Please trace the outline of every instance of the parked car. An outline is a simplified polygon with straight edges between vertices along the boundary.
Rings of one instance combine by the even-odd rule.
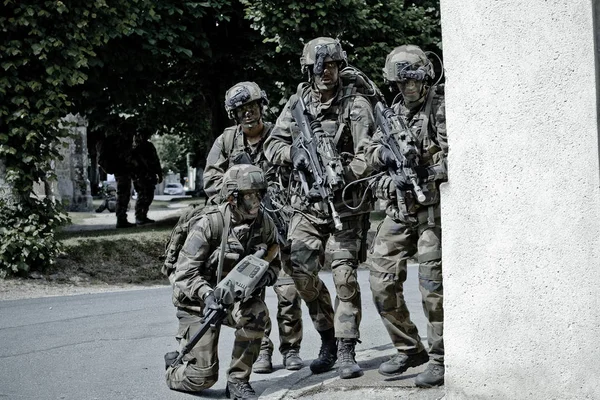
[[[165,195],[185,195],[185,190],[182,184],[178,183],[167,183],[165,186],[163,193]]]

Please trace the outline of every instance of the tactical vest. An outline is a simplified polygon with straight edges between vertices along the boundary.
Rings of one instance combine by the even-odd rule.
[[[444,93],[444,89],[443,85],[430,87],[426,100],[422,105],[414,114],[403,105],[397,103],[394,107],[395,112],[402,115],[406,118],[408,128],[410,129],[415,139],[419,149],[421,166],[428,166],[434,164],[433,157],[436,153],[442,151],[437,139],[436,114],[443,100]],[[422,185],[422,190],[426,197],[426,201],[418,203],[414,197],[412,191],[405,191],[405,201],[408,212],[413,214],[420,207],[439,203],[440,198],[438,186],[439,182],[432,181]]]
[[[264,141],[268,138],[273,128],[272,124],[265,122],[264,133],[262,139],[254,146],[246,145],[242,128],[238,125],[226,128],[223,133],[223,151],[227,154],[228,164],[230,166],[242,163],[238,161],[247,155],[252,164],[262,169],[265,173],[268,181],[273,180],[274,170],[264,155],[263,148]]]

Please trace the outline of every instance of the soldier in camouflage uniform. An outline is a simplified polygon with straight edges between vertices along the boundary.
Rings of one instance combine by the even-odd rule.
[[[132,156],[133,162],[133,184],[137,194],[137,198],[135,206],[135,217],[136,225],[143,225],[155,222],[147,217],[148,210],[154,198],[155,184],[163,182],[163,176],[159,158],[156,149],[152,143],[148,141],[150,135],[145,132],[137,132],[134,137]]]
[[[117,219],[116,228],[127,228],[137,226],[127,221],[127,212],[131,196],[132,182],[132,144],[135,128],[131,120],[123,119],[117,116],[112,116],[109,126],[110,128],[103,139],[97,144],[98,156],[98,163],[107,174],[114,174],[117,185],[117,198],[115,214]]]
[[[314,374],[331,370],[339,357],[339,373],[342,378],[354,378],[362,375],[362,371],[355,359],[355,346],[359,338],[359,326],[361,318],[361,295],[356,272],[359,262],[359,254],[365,222],[368,218],[370,204],[363,203],[362,208],[350,209],[342,201],[341,190],[336,190],[332,201],[341,218],[341,230],[335,227],[331,209],[325,199],[315,198],[308,199],[301,190],[300,182],[294,179],[291,183],[293,214],[288,234],[291,245],[292,276],[302,298],[307,304],[312,321],[321,337],[322,343],[319,356],[309,365]],[[343,178],[347,184],[368,175],[370,171],[364,159],[364,150],[374,129],[372,107],[369,101],[360,95],[348,95],[347,87],[340,78],[340,70],[346,66],[346,55],[337,39],[322,37],[310,41],[305,45],[301,59],[302,72],[309,77],[309,82],[300,84],[298,92],[289,99],[277,121],[272,133],[265,143],[265,154],[272,163],[284,166],[293,166],[294,170],[303,172],[310,178],[307,151],[293,143],[298,134],[298,125],[293,119],[291,110],[301,96],[313,117],[321,123],[326,138],[318,139],[330,141],[338,154],[346,153],[350,156],[343,165]],[[336,292],[336,308],[334,312],[330,293],[318,274],[322,267],[326,244],[332,253],[332,269]],[[346,200],[353,207],[359,206],[360,186],[356,185],[346,192]]]
[[[223,177],[221,190],[222,204],[208,209],[196,219],[190,221],[190,230],[178,258],[175,270],[170,278],[173,288],[173,300],[179,321],[177,338],[182,348],[198,329],[202,316],[210,309],[218,307],[213,291],[217,281],[221,243],[226,242],[223,259],[222,276],[226,276],[244,256],[254,252],[259,245],[277,246],[277,231],[271,219],[260,210],[260,201],[268,186],[261,168],[250,165],[237,165],[230,168]],[[227,396],[236,399],[258,399],[249,383],[252,367],[258,356],[265,326],[269,317],[267,308],[259,293],[247,300],[236,302],[222,323],[236,330],[230,366],[227,375]],[[221,324],[209,330],[183,359],[183,363],[173,368],[172,363],[180,353],[170,352],[165,355],[167,385],[173,390],[196,392],[212,387],[218,381],[219,361],[217,351]],[[264,277],[264,285],[270,286],[275,283],[280,268],[276,257]]]
[[[370,285],[376,307],[397,351],[391,359],[381,364],[379,372],[384,375],[396,375],[430,360],[427,369],[415,378],[416,386],[429,387],[444,384],[443,301],[440,201],[439,184],[447,180],[446,165],[447,146],[443,87],[433,86],[434,72],[431,62],[419,47],[411,45],[396,47],[387,57],[384,72],[385,80],[399,89],[403,101],[393,105],[394,111],[406,120],[415,142],[420,162],[415,170],[426,199],[421,202],[417,201],[412,184],[401,178],[395,180],[386,174],[377,185],[377,197],[387,201],[386,217],[379,227],[368,257],[368,264],[370,268]],[[411,320],[403,295],[403,284],[407,276],[407,260],[415,255],[419,264],[419,279],[424,311],[428,319],[429,356],[422,344],[417,329]],[[376,170],[397,169],[396,161],[391,152],[381,141],[381,132],[378,129],[366,151],[366,159]],[[399,189],[400,200],[395,189]]]
[[[232,164],[254,164],[263,170],[270,185],[270,195],[276,191],[276,168],[267,161],[263,152],[263,143],[272,131],[272,124],[263,121],[264,107],[269,104],[265,93],[255,82],[239,82],[227,91],[225,97],[225,108],[229,117],[238,124],[228,128],[217,138],[208,155],[204,175],[204,190],[212,203],[219,202],[218,194],[221,187],[224,173]],[[304,364],[299,355],[302,338],[302,320],[301,299],[292,280],[289,258],[290,247],[287,243],[287,237],[282,237],[280,252],[282,266],[279,277],[274,287],[278,300],[277,318],[280,342],[279,350],[283,356],[283,365],[289,370],[299,370]],[[252,371],[258,373],[269,373],[273,372],[272,355],[274,346],[269,337],[272,325],[270,319],[262,342],[261,351]],[[285,227],[277,227],[283,235],[287,235],[287,226],[289,219],[287,209],[277,213],[282,217]]]

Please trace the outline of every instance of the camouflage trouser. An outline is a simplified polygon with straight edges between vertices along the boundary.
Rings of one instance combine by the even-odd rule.
[[[281,249],[281,267],[278,279],[274,287],[275,292],[278,300],[277,319],[280,343],[279,350],[283,355],[292,349],[300,351],[300,349],[303,333],[301,299],[291,276],[290,253],[290,248],[286,247]],[[271,332],[272,326],[270,318],[261,344],[261,351],[267,352],[272,355],[274,346],[269,337]]]
[[[131,176],[128,174],[120,174],[114,176],[117,184],[117,200],[115,213],[118,220],[127,219],[127,211],[131,195],[131,189],[132,185]]]
[[[304,215],[300,213],[294,213],[290,224],[289,237],[292,244],[291,256],[292,274],[296,287],[301,297],[306,302],[310,316],[317,331],[321,332],[335,327],[336,338],[359,338],[359,327],[361,319],[361,302],[360,289],[357,279],[358,255],[361,243],[362,219],[366,217],[362,215],[342,220],[343,227],[342,231],[336,231],[331,224],[319,224],[312,222]],[[318,275],[323,263],[326,244],[332,253],[332,275],[336,290],[335,315],[328,289]]]
[[[370,284],[373,295],[373,300],[394,345],[398,350],[409,354],[420,351],[422,347],[417,329],[412,321],[403,296],[403,285],[407,275],[407,259],[416,254],[419,265],[419,286],[422,297],[423,310],[428,320],[427,334],[431,361],[443,364],[444,360],[443,329],[443,295],[441,245],[441,222],[439,205],[421,210],[417,215],[418,224],[411,226],[401,223],[397,223],[387,216],[379,227],[369,253],[367,262],[371,271],[370,276]]]
[[[142,220],[146,218],[150,206],[154,198],[154,194],[156,183],[156,175],[143,175],[134,178],[133,183],[135,189],[137,193],[137,199],[135,205],[135,216],[136,220]]]
[[[244,302],[236,302],[223,323],[228,326],[235,328],[235,337],[230,366],[228,373],[228,381],[249,381],[253,363],[258,357],[261,340],[264,334],[264,327],[269,317],[267,308],[263,301],[256,296]],[[169,367],[165,374],[168,387],[175,390],[194,392],[212,387],[218,380],[219,363],[218,354],[218,343],[220,331],[220,326],[209,330],[183,359],[183,363],[175,368]],[[182,348],[200,327],[201,316],[180,309],[177,313],[179,321],[179,329],[176,337]]]

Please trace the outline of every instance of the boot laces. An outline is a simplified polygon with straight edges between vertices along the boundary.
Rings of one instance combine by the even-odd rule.
[[[255,392],[248,382],[235,382],[235,386],[237,390],[241,393],[243,397],[251,396],[255,396],[256,394]]]
[[[340,343],[339,357],[341,363],[356,363],[355,358],[355,342],[351,340],[341,340]]]
[[[324,359],[329,359],[333,357],[334,356],[333,352],[334,348],[334,344],[333,343],[323,342],[320,349],[319,354],[319,358]]]

